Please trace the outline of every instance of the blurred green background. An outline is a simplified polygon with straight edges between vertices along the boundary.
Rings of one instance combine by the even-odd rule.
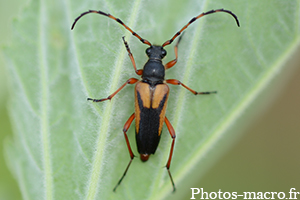
[[[217,192],[220,188],[223,192],[266,191],[288,192],[291,187],[296,188],[296,191],[300,192],[300,118],[300,47],[288,63],[285,71],[280,73],[276,79],[272,81],[272,86],[254,102],[260,106],[261,113],[255,113],[249,121],[248,125],[240,130],[244,133],[232,146],[211,168],[200,181],[198,184],[187,186],[186,195],[186,199],[191,198],[189,187],[196,187],[203,188],[208,192],[213,191]],[[0,200],[10,200],[21,199],[21,195],[16,182],[6,166],[3,151],[3,140],[8,137],[13,137],[12,130],[10,126],[9,118],[6,107],[6,103],[9,99],[9,93],[7,85],[7,79],[5,71],[4,58],[1,51],[0,58],[0,124],[1,129],[0,136]],[[7,1],[1,0],[0,7],[0,42],[1,46],[8,44],[11,39],[11,22],[14,16],[17,16],[22,6],[26,4],[26,1],[14,0]],[[268,102],[264,101],[268,95]]]
[[[0,47],[1,45],[0,52],[0,128],[0,189],[0,200],[16,200],[21,199],[21,195],[17,183],[8,169],[5,162],[4,153],[3,141],[8,137],[12,137],[12,130],[7,110],[6,104],[9,95],[7,81],[5,66],[4,61],[4,56],[2,52],[2,47],[10,42],[11,38],[12,27],[11,27],[13,16],[16,16],[19,12],[22,5],[26,3],[26,1],[14,0],[7,1],[3,0],[0,0]]]

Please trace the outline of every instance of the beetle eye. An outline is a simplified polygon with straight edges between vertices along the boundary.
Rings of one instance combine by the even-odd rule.
[[[149,56],[151,53],[151,48],[147,48],[146,50],[146,54]]]
[[[165,57],[167,53],[166,50],[163,49],[161,53],[163,57]]]

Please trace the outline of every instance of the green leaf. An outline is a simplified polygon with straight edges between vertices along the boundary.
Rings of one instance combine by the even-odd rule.
[[[287,60],[300,42],[299,1],[225,1],[198,1],[194,0],[173,2],[169,0],[155,2],[138,0],[127,3],[121,0],[107,1],[84,1],[32,0],[14,23],[13,43],[5,50],[10,82],[10,94],[9,108],[15,136],[6,142],[6,152],[7,162],[18,182],[24,199],[150,199],[179,198],[182,193],[189,191],[184,185],[202,175],[210,164],[238,134],[231,128],[236,126],[237,119],[247,117],[242,113],[250,106],[254,99],[267,89],[268,85],[284,67]],[[177,134],[171,169],[178,190],[174,195],[167,172],[164,167],[168,158],[171,140],[166,128],[164,128],[160,144],[155,154],[145,164],[135,158],[122,183],[115,194],[112,190],[124,171],[130,159],[122,131],[123,125],[127,119],[134,111],[133,85],[127,86],[109,102],[95,103],[86,101],[86,97],[103,98],[111,94],[130,77],[137,77],[134,71],[121,38],[123,35],[128,42],[138,67],[142,68],[147,59],[144,52],[147,47],[120,25],[107,17],[94,14],[88,15],[79,20],[74,30],[70,30],[71,25],[76,17],[89,9],[99,9],[118,17],[141,36],[153,43],[160,44],[169,39],[193,17],[203,12],[219,8],[230,10],[239,17],[241,28],[237,27],[232,17],[225,13],[218,13],[203,17],[194,23],[187,29],[179,47],[179,61],[173,68],[167,71],[166,78],[176,78],[197,91],[207,91],[218,90],[217,94],[196,97],[182,87],[171,86],[167,114]],[[131,127],[128,132],[130,143],[137,156],[134,128]],[[164,62],[174,59],[174,44],[167,47],[168,55]]]

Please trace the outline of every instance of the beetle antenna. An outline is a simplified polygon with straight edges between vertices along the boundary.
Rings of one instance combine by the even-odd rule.
[[[88,11],[83,13],[75,19],[74,23],[72,25],[71,29],[72,31],[74,27],[78,20],[85,15],[90,13],[94,13],[106,16],[116,21],[126,28],[129,31],[143,43],[148,45],[151,46],[151,43],[145,39],[142,38],[135,32],[121,21],[120,19],[113,16],[107,13],[105,13],[99,10],[99,11],[94,10],[90,10]]]
[[[236,15],[231,12],[232,11],[221,9],[216,9],[218,10],[213,10],[203,13],[202,13],[199,15],[193,18],[179,31],[169,40],[168,40],[161,46],[163,47],[172,43],[175,39],[176,38],[191,24],[198,19],[206,15],[218,12],[224,12],[229,14],[234,17],[238,27],[240,26],[239,23],[239,22]]]

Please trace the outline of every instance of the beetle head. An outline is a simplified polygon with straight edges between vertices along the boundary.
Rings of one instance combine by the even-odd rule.
[[[151,47],[150,45],[150,47],[146,49],[146,53],[149,58],[158,59],[163,59],[167,54],[166,50],[161,46],[152,45]]]

